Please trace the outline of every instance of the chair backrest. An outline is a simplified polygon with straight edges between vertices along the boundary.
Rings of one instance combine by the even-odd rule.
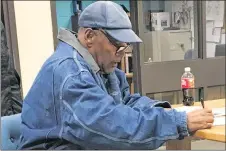
[[[226,53],[224,52],[226,51],[225,48],[225,44],[218,44],[217,46],[216,44],[215,52],[215,56],[225,56]]]
[[[16,150],[18,145],[21,132],[20,133],[21,118],[21,114],[14,114],[16,115],[5,116],[1,117],[1,150]]]

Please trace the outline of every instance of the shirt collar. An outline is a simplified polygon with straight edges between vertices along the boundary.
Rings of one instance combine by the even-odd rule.
[[[74,32],[68,29],[62,28],[60,28],[57,38],[62,41],[68,44],[78,51],[80,54],[84,59],[90,66],[92,70],[96,73],[100,70],[100,69],[96,62],[92,56],[87,49],[83,46],[81,44],[78,40],[77,37],[77,33]]]

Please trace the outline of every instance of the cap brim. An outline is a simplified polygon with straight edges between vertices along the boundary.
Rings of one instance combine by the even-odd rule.
[[[129,43],[141,43],[142,41],[135,33],[132,29],[113,29],[109,30],[105,30],[108,34],[118,41],[120,42]]]

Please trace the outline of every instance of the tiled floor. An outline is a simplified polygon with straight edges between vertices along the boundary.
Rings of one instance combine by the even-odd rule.
[[[216,142],[217,141],[202,140],[199,140],[192,142],[192,146],[191,149],[194,150],[226,150],[226,143]],[[163,146],[158,149],[159,150],[165,150],[165,146]]]

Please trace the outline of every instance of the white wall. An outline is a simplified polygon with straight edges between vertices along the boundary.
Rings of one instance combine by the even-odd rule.
[[[51,13],[50,1],[14,1],[15,13],[16,22],[17,30],[18,44],[20,63],[21,71],[21,75],[23,91],[23,96],[25,96],[30,88],[37,74],[45,60],[54,52],[54,46]]]

